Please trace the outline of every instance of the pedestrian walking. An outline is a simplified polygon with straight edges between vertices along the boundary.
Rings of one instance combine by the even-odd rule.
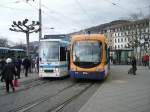
[[[30,68],[31,63],[29,59],[28,58],[27,56],[23,61],[23,63],[22,63],[24,67],[25,71],[25,77],[28,77],[28,73]]]
[[[39,74],[39,57],[36,57],[35,63],[36,65],[36,70]]]
[[[16,70],[17,74],[18,79],[20,79],[20,75],[21,69],[22,59],[21,61],[20,57],[19,55],[15,61],[15,65],[17,72]]]
[[[149,56],[146,54],[143,56],[144,66],[148,66],[149,60]]]
[[[132,68],[133,75],[136,75],[137,66],[136,65],[136,59],[134,55],[131,60]]]
[[[149,66],[149,57],[147,53],[146,56],[146,66]]]
[[[6,92],[9,93],[9,85],[10,85],[14,93],[15,89],[14,86],[12,81],[13,81],[16,75],[15,66],[12,62],[12,59],[11,58],[7,58],[6,62],[6,66],[5,64],[3,71],[2,69],[2,76],[5,82],[6,86]]]
[[[113,56],[111,54],[110,58],[110,62],[113,63]]]

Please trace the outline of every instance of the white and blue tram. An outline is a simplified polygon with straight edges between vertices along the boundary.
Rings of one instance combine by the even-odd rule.
[[[64,35],[48,35],[48,38],[46,35],[44,39],[40,40],[39,55],[39,77],[43,77],[41,78],[48,77],[63,77],[69,75],[68,73],[69,61],[68,63],[69,57],[69,52],[68,47],[69,43],[68,38]]]

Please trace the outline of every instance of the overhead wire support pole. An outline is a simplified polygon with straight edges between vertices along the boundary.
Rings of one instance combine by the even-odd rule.
[[[149,60],[149,70],[150,68],[150,41],[149,43],[150,39],[150,4],[149,7],[149,14],[148,21],[149,19],[148,32],[148,40],[149,46],[148,44],[149,50],[148,48]]]
[[[41,0],[39,0],[39,40],[38,40],[40,44],[40,40],[42,37],[42,13],[41,4]],[[26,2],[29,2],[30,0],[26,0]],[[36,0],[31,0],[33,1],[34,1]]]
[[[40,22],[39,26],[39,30],[40,28],[39,33],[39,41],[40,43],[40,39],[42,38],[42,13],[41,4],[41,0],[39,0],[39,24]]]

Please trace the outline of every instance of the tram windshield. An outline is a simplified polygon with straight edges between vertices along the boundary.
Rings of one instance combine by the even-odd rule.
[[[73,46],[73,61],[75,65],[85,68],[89,67],[93,67],[97,65],[101,62],[101,55],[102,51],[101,46],[101,42],[97,41],[76,41]]]
[[[40,56],[40,60],[45,62],[46,60],[46,62],[53,61],[58,61],[59,59],[59,42],[54,41],[56,42],[52,41],[41,41],[40,45],[39,56]]]

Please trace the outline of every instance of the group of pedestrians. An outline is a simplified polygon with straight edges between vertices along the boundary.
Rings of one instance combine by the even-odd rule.
[[[14,92],[15,90],[13,83],[13,80],[16,79],[20,79],[21,66],[22,64],[25,70],[25,74],[26,78],[28,76],[28,72],[31,64],[31,62],[28,58],[27,56],[23,61],[22,61],[20,57],[18,55],[17,59],[15,59],[7,58],[6,61],[3,57],[0,61],[0,70],[1,80],[2,82],[5,81],[6,87],[6,91],[8,94],[9,90],[9,84]]]

